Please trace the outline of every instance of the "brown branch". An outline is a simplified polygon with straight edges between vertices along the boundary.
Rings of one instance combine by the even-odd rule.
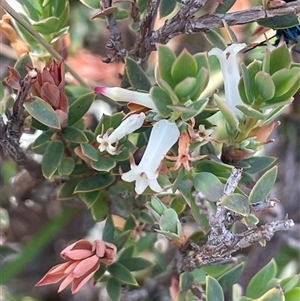
[[[7,109],[6,113],[8,120],[6,125],[1,115],[0,118],[0,144],[2,147],[18,165],[24,166],[28,171],[33,174],[37,177],[41,177],[42,173],[41,172],[40,165],[20,147],[19,142],[22,133],[21,129],[23,125],[24,119],[24,109],[23,105],[27,98],[32,85],[36,79],[36,73],[31,70],[23,80],[20,80],[20,88],[17,96],[11,114]]]
[[[116,59],[122,59],[128,55],[127,51],[124,47],[121,34],[118,28],[116,19],[113,11],[110,13],[106,13],[105,10],[109,12],[109,9],[112,8],[112,0],[102,0],[102,5],[103,11],[95,14],[92,18],[95,18],[102,15],[105,15],[107,22],[107,28],[109,29],[110,33],[110,38],[106,45],[106,49],[107,48],[113,52],[112,54],[108,54],[104,59],[103,57],[103,62],[109,63],[115,60]]]
[[[175,16],[169,20],[159,29],[152,33],[150,45],[151,45],[153,50],[155,49],[155,43],[165,44],[174,37],[183,34],[191,34],[208,30],[215,28],[219,28],[224,27],[224,20],[229,26],[246,24],[269,18],[279,16],[286,16],[295,15],[300,12],[300,0],[289,3],[283,7],[267,10],[260,6],[253,7],[250,9],[230,13],[205,15],[198,18],[194,18],[180,19],[179,23]]]
[[[181,267],[179,265],[179,271],[191,271],[196,268],[206,265],[227,263],[232,260],[231,255],[240,249],[243,249],[263,240],[269,241],[277,231],[283,230],[287,230],[293,226],[294,224],[293,220],[289,219],[281,221],[266,223],[268,224],[258,227],[254,227],[240,234],[234,234],[227,228],[236,221],[242,218],[240,215],[225,208],[217,201],[217,210],[215,214],[209,205],[199,192],[196,198],[196,202],[206,215],[210,223],[211,229],[207,242],[204,245],[200,246],[190,243],[181,250],[184,253]],[[223,196],[225,196],[233,193],[237,187],[242,175],[242,169],[238,169],[234,168],[224,187]],[[268,199],[249,206],[252,213],[253,212],[258,212],[274,206],[278,199]],[[191,255],[187,251],[187,250],[193,251]]]
[[[147,61],[149,56],[151,52],[151,45],[149,44],[151,35],[157,15],[160,0],[149,0],[148,3],[145,15],[141,23],[138,38],[134,48],[132,52],[132,56],[135,60],[139,62],[143,69],[146,69],[147,65]]]

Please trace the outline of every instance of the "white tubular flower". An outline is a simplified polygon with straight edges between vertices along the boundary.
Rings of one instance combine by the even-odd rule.
[[[99,148],[100,152],[107,151],[109,154],[114,155],[118,154],[117,150],[117,146],[115,146],[111,145],[117,142],[124,137],[129,134],[140,128],[142,126],[145,119],[145,114],[143,113],[139,113],[141,114],[134,114],[130,116],[126,119],[114,130],[109,134],[107,131],[104,135],[98,135],[96,139],[99,144]]]
[[[94,89],[94,91],[105,96],[110,98],[115,101],[122,102],[134,103],[151,109],[157,111],[157,110],[153,101],[149,93],[143,93],[135,91],[131,91],[126,89],[116,87],[108,88],[110,87],[99,86]]]
[[[122,175],[122,179],[127,182],[131,182],[136,181],[135,186],[135,190],[137,194],[141,194],[148,186],[155,192],[160,192],[164,189],[162,189],[157,180],[159,173],[159,168],[161,161],[172,146],[175,144],[179,137],[180,133],[175,123],[165,120],[161,120],[154,124],[149,140],[147,147],[140,163],[136,166],[134,162],[131,162],[131,170],[127,172]]]
[[[243,104],[243,103],[240,97],[238,89],[238,85],[240,77],[237,55],[241,50],[247,46],[245,43],[236,43],[230,45],[223,51],[218,48],[213,48],[208,54],[209,56],[214,55],[218,58],[223,76],[224,83],[225,97],[226,101],[229,105],[235,112],[240,112],[235,106],[239,104]]]

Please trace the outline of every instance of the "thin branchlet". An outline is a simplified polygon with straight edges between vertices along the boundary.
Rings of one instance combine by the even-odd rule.
[[[202,266],[216,264],[222,264],[234,261],[232,254],[241,249],[243,249],[263,240],[269,241],[277,231],[286,230],[290,229],[294,224],[293,220],[287,219],[281,221],[271,222],[261,226],[251,228],[240,234],[235,234],[228,229],[229,225],[242,218],[239,214],[226,209],[221,205],[220,200],[217,203],[217,210],[214,212],[208,202],[199,192],[196,196],[196,202],[201,210],[207,217],[211,227],[209,236],[205,244],[198,246],[193,243],[187,243],[190,245],[182,248],[183,258],[181,264],[180,271],[191,271]],[[228,179],[224,188],[222,197],[233,193],[237,187],[242,175],[242,169],[235,168]],[[250,205],[250,209],[251,213],[259,212],[272,207],[279,201],[276,199],[267,199],[260,202]],[[231,222],[228,221],[228,215],[232,215]]]

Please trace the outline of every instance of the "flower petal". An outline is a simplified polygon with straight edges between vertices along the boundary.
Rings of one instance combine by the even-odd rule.
[[[93,250],[98,257],[100,258],[104,256],[106,248],[105,242],[101,240],[96,240],[93,245]]]
[[[69,274],[60,285],[58,291],[58,293],[65,289],[74,279],[73,275],[71,274]]]
[[[64,253],[63,256],[65,259],[76,260],[82,260],[91,256],[95,253],[91,251],[93,250],[80,249],[78,250],[71,250]]]
[[[248,45],[244,43],[234,43],[229,46],[223,51],[217,48],[213,48],[209,53],[209,56],[214,55],[218,58],[223,76],[224,82],[225,97],[226,101],[235,112],[240,112],[235,106],[243,103],[239,94],[238,87],[240,76],[238,63],[237,58],[237,54]]]
[[[95,255],[91,257],[90,257],[79,262],[73,271],[72,276],[73,274],[74,278],[78,278],[82,276],[91,271],[96,271],[97,269],[98,263],[100,262],[98,257],[99,256]]]
[[[176,123],[165,120],[161,120],[155,123],[151,132],[148,144],[145,152],[141,161],[139,165],[140,168],[150,170],[153,172],[158,168],[162,160],[171,147],[175,144],[179,137],[180,133]]]
[[[83,239],[82,239],[68,246],[60,253],[61,255],[71,250],[79,249],[83,249],[92,250],[93,245],[92,244],[90,241]]]
[[[72,290],[71,288],[73,294],[78,292],[93,276],[97,270],[98,270],[100,266],[100,261],[95,268],[96,269],[86,274],[79,278],[74,279],[72,286]]]
[[[143,125],[145,119],[145,115],[143,112],[139,114],[133,114],[121,122],[121,123],[109,136],[109,140],[111,144],[116,142],[116,141],[121,139],[128,134],[133,132],[138,129]]]
[[[115,101],[124,102],[135,103],[154,110],[157,111],[157,110],[152,99],[148,93],[144,93],[138,92],[116,87],[110,88],[102,86],[99,86],[94,89],[95,92],[102,94],[110,98]]]

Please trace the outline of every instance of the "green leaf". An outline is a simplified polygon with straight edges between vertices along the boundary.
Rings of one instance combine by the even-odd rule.
[[[108,172],[113,168],[116,166],[116,161],[112,158],[109,156],[99,156],[97,161],[92,161],[91,166],[96,170],[100,171],[104,171]]]
[[[210,226],[206,215],[203,213],[201,211],[195,197],[190,197],[189,200],[190,205],[191,209],[192,216],[194,217],[195,221],[203,230],[208,232],[210,230]],[[186,201],[186,196],[183,195],[183,196]],[[181,192],[182,194],[182,190],[180,190]]]
[[[69,126],[65,128],[61,132],[65,139],[71,142],[78,143],[87,143],[88,141],[88,139],[84,133],[84,132],[75,127]]]
[[[131,228],[130,230],[125,231],[119,235],[115,237],[114,238],[112,242],[117,248],[118,251],[122,249],[128,240],[130,236],[131,232]]]
[[[59,19],[56,17],[53,16],[49,17],[34,23],[32,26],[34,29],[36,31],[42,34],[43,35],[49,35],[53,33],[55,33],[58,28],[57,26],[59,23]]]
[[[78,121],[86,114],[95,98],[96,94],[94,92],[90,92],[81,96],[73,102],[69,108],[68,121],[68,125],[70,126],[74,124]],[[99,5],[99,0],[98,3]]]
[[[218,281],[224,291],[225,291],[233,286],[233,284],[235,284],[241,275],[243,271],[244,265],[246,263],[242,262],[231,269],[227,271],[218,278]]]
[[[121,260],[125,259],[126,258],[131,258],[133,255],[135,247],[135,245],[130,245],[130,246],[124,249],[119,256],[119,260],[118,261],[122,264]]]
[[[255,83],[257,87],[258,91],[260,95],[264,100],[268,100],[272,98],[274,96],[275,92],[275,87],[277,90],[277,87],[274,81],[273,80],[273,75],[271,78],[270,74],[267,73],[263,71],[260,71],[256,74],[255,79]]]
[[[60,123],[57,115],[53,108],[46,102],[42,99],[38,97],[32,97],[36,100],[30,103],[25,103],[24,106],[28,113],[38,121],[43,124],[49,127],[50,128],[57,129],[61,129]]]
[[[218,5],[216,10],[215,13],[224,14],[235,4],[236,0],[229,0],[222,2]]]
[[[207,172],[199,172],[201,173],[197,173],[194,177],[194,186],[197,191],[201,192],[205,199],[214,202],[219,200],[223,194],[224,185],[221,182],[214,174]]]
[[[202,98],[204,99],[200,99],[187,106],[186,107],[181,116],[182,120],[184,120],[186,121],[192,118],[193,117],[198,116],[206,107],[209,100],[208,98]]]
[[[138,0],[137,3],[138,8],[141,13],[144,12],[147,6],[148,2],[148,0]]]
[[[159,45],[157,46],[158,56],[158,63],[155,76],[158,83],[160,78],[164,80],[166,82],[173,88],[175,85],[174,81],[171,75],[171,69],[176,59],[176,57],[173,51],[166,46],[164,45]]]
[[[300,77],[300,68],[296,67],[293,68],[289,70],[285,69],[282,69],[276,72],[272,75],[272,79],[274,82],[276,89],[275,93],[275,97],[279,97],[285,94],[291,90],[296,83],[298,84],[298,87],[300,87],[299,79]],[[282,99],[285,100],[287,99]]]
[[[58,173],[62,176],[66,176],[70,175],[73,171],[75,167],[75,162],[74,158],[70,157],[66,157],[68,158],[64,158],[61,162],[58,169]]]
[[[72,175],[76,176],[77,175],[83,175],[89,172],[90,172],[90,170],[89,166],[84,163],[80,164],[76,164],[74,169],[72,173]]]
[[[128,270],[133,271],[139,271],[147,268],[153,265],[154,264],[150,261],[144,258],[140,257],[126,257],[128,258],[119,259],[118,262],[120,263],[128,269]]]
[[[169,95],[166,91],[156,86],[155,86],[151,88],[150,93],[152,99],[157,109],[161,116],[165,118],[169,116],[172,112],[172,111],[169,107],[168,109],[168,105],[172,105],[172,100]]]
[[[221,286],[216,279],[208,275],[206,277],[206,300],[209,301],[224,301],[224,295],[223,290]]]
[[[289,48],[285,45],[287,44],[281,44],[283,45],[279,46],[270,52],[270,68],[268,73],[271,75],[273,75],[276,71],[287,68],[288,69],[290,68],[291,64],[291,57]]]
[[[186,291],[190,289],[194,281],[194,277],[192,273],[188,272],[185,272],[180,274],[179,283],[179,289],[182,291]]]
[[[161,0],[159,8],[159,12],[160,18],[162,18],[172,13],[176,6],[176,0]]]
[[[107,283],[106,288],[109,298],[113,301],[119,301],[121,298],[121,282],[117,279],[113,277],[112,277],[108,279]]]
[[[298,25],[299,24],[299,20],[297,17],[297,15],[291,15],[287,16],[279,16],[268,18],[261,20],[260,19],[257,23],[262,26],[271,28],[276,29],[280,29],[287,28]],[[287,1],[285,2],[289,2],[291,1]]]
[[[184,98],[184,100],[180,102],[186,102],[187,99],[186,99],[192,92],[194,88],[197,84],[196,78],[192,77],[187,77],[181,81],[175,86],[174,91],[178,97],[180,99]]]
[[[197,84],[192,92],[190,97],[192,101],[196,101],[200,96],[201,94],[205,89],[206,88],[209,81],[209,69],[207,68],[201,68],[196,76],[196,78]]]
[[[60,200],[64,200],[69,199],[74,197],[74,192],[75,188],[77,185],[81,180],[79,177],[73,177],[75,178],[71,178],[61,186],[58,195],[58,199]]]
[[[39,147],[50,140],[50,139],[54,134],[55,133],[51,130],[48,130],[44,132],[39,136],[37,137],[31,147],[33,149]]]
[[[241,105],[237,105],[236,108],[237,108],[245,114],[245,115],[257,120],[264,120],[265,118],[265,116],[260,112],[248,106]]]
[[[98,175],[91,176],[81,181],[77,186],[75,190],[76,193],[82,192],[86,192],[98,190],[105,187],[109,185],[114,181],[115,177],[109,174],[96,174]]]
[[[232,166],[225,164],[221,162],[217,162],[212,160],[201,160],[200,162],[196,164],[195,171],[196,172],[208,172],[213,174],[218,177],[222,177],[227,179],[230,175],[232,171]]]
[[[148,92],[151,88],[151,84],[146,74],[142,68],[138,65],[136,61],[128,57],[125,60],[125,66],[129,81],[132,87],[136,90],[146,91]]]
[[[100,9],[101,7],[100,8],[100,4],[99,0],[78,0],[86,6],[90,8],[96,9]]]
[[[109,212],[109,204],[110,200],[107,191],[102,190],[101,189],[93,203],[92,202],[91,208],[91,212],[94,219],[98,222],[100,222],[104,220]]]
[[[111,215],[107,215],[109,216],[107,217],[103,231],[102,239],[107,242],[112,243],[113,239],[114,239],[114,235],[115,229],[112,217]]]
[[[249,199],[251,203],[255,203],[261,201],[263,201],[269,194],[276,180],[278,168],[276,165],[269,170],[263,174],[261,178],[257,181],[250,193],[249,198]]]
[[[237,130],[238,128],[238,124],[239,124],[238,120],[235,115],[232,108],[222,99],[216,94],[215,93],[214,97],[218,107],[225,118],[229,125],[232,129]]]
[[[245,64],[243,62],[241,65],[241,78],[243,79],[245,92],[246,97],[249,104],[253,103],[254,99],[254,95],[252,82],[251,79],[250,74]]]
[[[83,193],[80,193],[80,195],[81,199],[85,202],[89,209],[90,208],[93,204],[98,198],[101,193],[101,192],[106,193],[108,193],[104,190],[97,190],[95,191]]]
[[[299,301],[300,292],[300,288],[298,287],[297,287],[293,288],[293,289],[289,291],[284,294],[285,298],[286,301]]]
[[[159,221],[159,225],[161,230],[177,234],[177,226],[178,216],[175,210],[171,208],[167,208],[162,214]]]
[[[42,160],[42,172],[45,178],[49,179],[50,178],[51,178],[58,168],[63,157],[64,153],[64,146],[63,142],[59,140],[54,140],[56,141],[51,141],[48,145],[45,151],[45,153]]]
[[[117,262],[116,262],[111,265],[108,266],[107,269],[109,273],[121,281],[128,284],[133,285],[138,285],[137,281],[135,279],[132,275],[130,271],[121,264]]]
[[[250,206],[248,198],[242,195],[237,193],[233,193],[233,194],[228,195],[223,198],[222,199],[220,203],[223,206],[227,209],[242,215],[245,216],[249,215],[250,211]]]
[[[40,2],[36,0],[18,0],[21,4],[25,6],[25,11],[27,11],[30,18],[36,21],[39,20],[42,14],[42,8]]]
[[[300,279],[300,274],[296,274],[298,275],[293,275],[283,279],[280,281],[280,285],[281,287],[285,293],[289,291],[295,287],[299,281]]]
[[[99,135],[104,133],[111,128],[115,129],[116,128],[120,125],[125,115],[122,111],[111,116],[105,115],[103,115],[95,131],[95,137],[97,137]]]
[[[119,20],[124,20],[130,17],[130,15],[128,11],[124,9],[118,8],[119,9],[115,12],[115,16],[116,20],[121,21]]]
[[[23,78],[28,74],[28,70],[26,68],[27,64],[28,66],[32,66],[33,64],[31,58],[29,54],[26,54],[19,58],[13,67],[20,73],[21,77],[22,78]],[[2,99],[1,97],[0,99]]]
[[[196,77],[198,67],[197,63],[195,59],[187,50],[183,50],[179,56],[175,61],[171,69],[171,74],[173,79],[175,83],[178,83],[188,77]]]
[[[248,173],[252,174],[263,171],[275,163],[277,159],[276,157],[266,156],[256,156],[246,159],[242,160],[250,165],[250,167],[249,168],[245,168],[245,171]]]
[[[206,38],[211,45],[220,49],[225,50],[227,46],[227,45],[223,37],[215,30],[207,30],[209,31],[204,31],[203,33]]]
[[[276,286],[278,287],[273,288],[265,293],[265,294],[258,299],[256,300],[259,301],[285,301],[284,294],[280,286]]]
[[[246,296],[253,298],[258,298],[263,295],[266,291],[266,283],[268,283],[271,279],[275,277],[277,269],[274,259],[271,260],[271,261],[258,272],[253,276],[248,285],[246,291]]]
[[[88,143],[84,143],[86,144],[81,144],[81,149],[84,155],[86,156],[93,161],[98,161],[100,156],[100,153],[98,149],[97,149],[92,145]]]

